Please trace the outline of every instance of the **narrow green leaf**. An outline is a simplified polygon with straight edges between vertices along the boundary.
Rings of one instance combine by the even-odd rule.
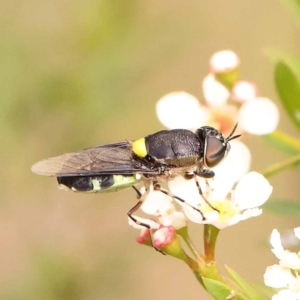
[[[281,132],[277,130],[272,133],[268,135],[263,136],[264,141],[265,141],[270,145],[276,149],[290,155],[295,155],[300,153],[300,139],[298,139],[282,132]]]
[[[289,169],[296,167],[300,165],[300,154],[298,154],[284,160],[284,161],[276,163],[272,165],[261,171],[261,174],[267,178],[268,178],[286,170]]]
[[[298,200],[278,199],[270,199],[264,204],[264,208],[274,213],[282,215],[292,216],[299,217],[300,215],[300,201]]]
[[[224,300],[229,296],[230,296],[232,292],[232,288],[220,282],[209,278],[204,278],[203,276],[203,281],[206,288],[209,294],[216,300]],[[235,294],[235,298],[232,299],[241,300],[250,300],[250,298],[245,298],[245,297],[238,294]]]
[[[245,280],[238,274],[232,269],[227,266],[225,266],[225,267],[227,271],[234,281],[238,284],[241,289],[249,299],[261,300],[265,300],[265,298],[260,294]]]
[[[300,129],[300,87],[297,78],[287,64],[283,62],[279,62],[276,66],[275,71],[275,82],[277,90],[284,106],[294,124]]]

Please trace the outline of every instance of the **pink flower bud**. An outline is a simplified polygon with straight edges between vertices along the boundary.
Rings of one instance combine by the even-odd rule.
[[[172,226],[166,226],[168,227],[161,226],[153,235],[153,242],[154,246],[160,249],[161,248],[163,248],[169,245],[174,239],[176,235],[176,232],[174,227]]]
[[[144,244],[148,245],[149,243],[151,244],[150,230],[146,228],[145,228],[141,229],[141,231],[140,236],[136,238],[137,242],[140,244]]]

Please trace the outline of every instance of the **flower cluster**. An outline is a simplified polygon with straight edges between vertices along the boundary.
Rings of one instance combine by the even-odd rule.
[[[170,129],[178,128],[195,129],[205,125],[209,125],[219,130],[227,135],[238,121],[240,129],[251,134],[262,135],[273,132],[277,127],[279,120],[279,111],[275,104],[269,99],[264,97],[260,97],[257,86],[252,82],[239,79],[239,73],[240,59],[233,51],[219,51],[211,57],[209,65],[209,74],[203,79],[202,86],[204,97],[204,103],[200,103],[197,98],[185,92],[173,92],[166,95],[157,102],[157,114],[159,119],[163,125]]]
[[[299,274],[300,266],[300,260],[299,253],[295,253],[284,249],[281,242],[280,234],[278,230],[274,229],[271,235],[270,243],[272,247],[272,251],[279,260],[279,264],[276,264],[267,268],[264,277],[265,284],[268,286],[281,289],[277,294],[272,297],[272,300],[300,300],[300,278]],[[294,229],[295,235],[300,240],[300,227]]]
[[[261,174],[254,172],[249,172],[251,160],[250,150],[242,142],[234,140],[230,142],[231,149],[223,161],[211,170],[216,174],[211,180],[200,177],[188,180],[179,176],[167,183],[171,195],[176,195],[178,198],[169,196],[152,188],[141,208],[144,213],[151,216],[152,220],[135,217],[141,222],[148,224],[153,230],[152,242],[157,248],[171,237],[174,237],[174,232],[170,231],[170,225],[177,231],[187,226],[188,220],[200,224],[210,224],[220,229],[233,225],[243,220],[260,215],[263,211],[260,207],[269,197],[272,191],[270,184]],[[211,126],[219,130],[225,135],[229,134],[238,120],[239,124],[238,130],[242,130],[256,134],[267,134],[276,128],[278,121],[278,110],[271,100],[258,97],[258,88],[252,83],[238,80],[238,68],[241,62],[233,51],[222,51],[213,55],[210,61],[210,72],[203,82],[204,104],[200,103],[197,98],[185,92],[173,92],[161,98],[157,103],[156,110],[158,118],[164,126],[170,129],[180,128],[194,130],[203,126]],[[141,230],[141,236],[137,239],[140,243],[151,244],[149,230],[129,220],[130,225]],[[196,180],[202,191],[202,196],[195,181]],[[179,198],[184,201],[175,200]]]
[[[260,215],[263,211],[259,207],[265,203],[272,192],[272,188],[267,180],[260,174],[256,172],[249,172],[250,164],[250,153],[248,149],[242,142],[236,141],[232,141],[230,151],[224,160],[212,170],[215,172],[215,177],[211,179],[205,179],[201,177],[196,178],[204,195],[200,196],[195,180],[191,179],[187,180],[180,176],[167,183],[170,193],[185,200],[185,203],[175,199],[159,191],[155,190],[151,186],[151,190],[141,208],[143,212],[152,218],[151,220],[135,216],[139,221],[148,224],[155,232],[153,236],[155,245],[159,244],[162,237],[159,233],[163,227],[172,226],[177,230],[179,230],[187,225],[189,221],[200,224],[211,224],[220,229],[233,225],[246,219]],[[137,229],[141,229],[141,234],[137,242],[150,245],[151,243],[149,231],[142,226],[136,224],[130,219],[129,224]],[[144,188],[142,188],[140,193],[144,193]]]

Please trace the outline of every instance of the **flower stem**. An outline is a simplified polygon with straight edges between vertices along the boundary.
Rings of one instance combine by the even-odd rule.
[[[279,163],[277,163],[267,168],[260,173],[265,176],[267,178],[272,176],[291,167],[294,167],[300,164],[300,154],[298,154]]]
[[[190,250],[197,259],[197,260],[201,259],[201,257],[197,250],[196,249],[187,231],[186,232],[186,233],[181,235],[181,236],[189,248]]]
[[[220,230],[214,226],[209,224],[205,224],[204,227],[204,254],[206,263],[213,263],[215,260],[215,248],[218,234]]]
[[[193,272],[196,278],[203,287],[205,288],[202,278],[201,273],[202,273],[198,262],[193,259],[187,255],[185,253],[185,255],[180,258],[180,259],[186,263]],[[202,260],[202,265],[204,262],[202,258]],[[201,259],[200,256],[199,258]]]

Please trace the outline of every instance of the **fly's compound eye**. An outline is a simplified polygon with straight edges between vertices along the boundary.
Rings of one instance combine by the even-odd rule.
[[[207,137],[206,140],[205,159],[205,163],[207,167],[213,167],[220,163],[225,156],[227,151],[229,150],[229,144],[223,141],[223,142],[219,139],[215,137]]]

